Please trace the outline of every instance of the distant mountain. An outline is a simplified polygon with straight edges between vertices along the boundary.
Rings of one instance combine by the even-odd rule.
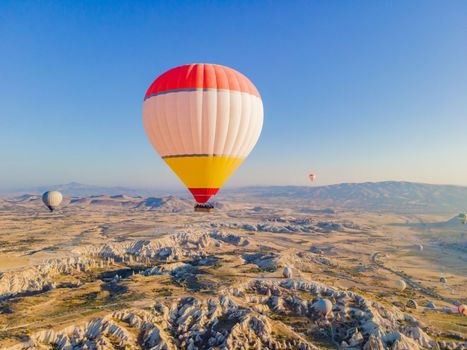
[[[24,194],[19,196],[18,196],[14,198],[16,202],[27,202],[37,200],[41,197],[39,195],[31,194]]]
[[[177,212],[185,210],[193,210],[193,202],[188,200],[178,198],[171,196],[163,197],[159,198],[151,197],[144,199],[134,207],[138,209],[153,210],[163,209],[164,211]]]
[[[287,186],[249,187],[222,190],[216,198],[222,201],[215,206],[222,207],[231,202],[258,202],[299,206],[302,212],[312,213],[319,209],[330,213],[335,208],[342,208],[371,211],[381,211],[399,213],[457,213],[467,211],[467,187],[448,185],[436,185],[407,182],[388,181],[384,182],[347,183],[325,186],[311,187]],[[80,184],[75,182],[64,185],[50,186],[43,186],[22,191],[16,191],[16,201],[25,201],[38,200],[41,193],[47,190],[59,190],[67,197],[80,197],[71,199],[70,204],[109,205],[139,206],[139,209],[153,210],[161,205],[171,211],[172,204],[175,211],[193,205],[193,201],[187,192],[129,188],[121,187],[104,187]]]
[[[445,221],[435,222],[430,222],[408,223],[403,224],[401,223],[394,224],[394,226],[400,226],[415,227],[429,229],[454,229],[459,232],[460,231],[467,231],[467,225],[461,223],[457,215]]]
[[[264,201],[314,205],[322,207],[338,207],[360,209],[372,211],[386,211],[400,213],[456,213],[467,211],[467,187],[462,186],[425,184],[408,182],[388,181],[384,182],[348,183],[334,185],[314,187],[283,186],[261,187],[253,187],[238,189],[236,196],[234,191],[230,190],[226,194],[236,197],[241,195]]]
[[[114,195],[110,196],[106,195],[91,196],[69,197],[64,197],[62,207],[68,208],[79,207],[77,208],[102,207],[123,208],[141,210],[151,210],[163,212],[179,212],[187,210],[193,211],[193,201],[172,196],[150,197],[144,198],[140,196]],[[17,206],[27,208],[35,207],[37,206],[42,207],[40,196],[27,194],[19,196],[11,197],[7,199],[0,199],[0,208],[7,206]]]
[[[128,196],[132,197],[139,196],[146,196],[155,195],[160,196],[169,195],[170,191],[140,188],[141,189],[116,186],[111,187],[90,185],[74,182],[70,182],[72,183],[47,186],[40,186],[15,190],[4,193],[3,196],[12,196],[25,193],[41,194],[46,191],[51,190],[60,191],[64,196],[75,197],[96,196],[100,195],[115,196]]]

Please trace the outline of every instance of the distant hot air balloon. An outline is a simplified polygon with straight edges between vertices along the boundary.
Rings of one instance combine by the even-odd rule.
[[[407,285],[405,281],[403,280],[395,280],[394,283],[394,287],[400,290],[400,291],[404,291],[406,289]]]
[[[414,309],[417,309],[418,308],[418,304],[415,300],[411,299],[410,298],[406,304],[406,307]]]
[[[460,315],[467,316],[467,305],[462,304],[457,307],[457,310]]]
[[[314,181],[316,178],[316,174],[312,173],[311,172],[308,176],[311,182],[315,182]]]
[[[467,220],[467,218],[466,214],[462,213],[458,215],[458,220],[461,222],[459,223],[466,224]]]
[[[439,281],[441,282],[439,283],[446,284],[447,283],[447,279],[444,277],[440,277]]]
[[[319,312],[323,317],[326,317],[332,310],[333,305],[332,304],[330,300],[326,299],[320,299],[312,305],[312,308]]]
[[[284,278],[292,278],[292,269],[287,266],[286,266],[283,271],[283,274]]]
[[[43,202],[49,209],[52,212],[61,204],[63,197],[61,193],[57,191],[46,191],[42,196],[42,200]]]
[[[143,122],[148,137],[154,148],[190,191],[201,208],[212,197],[249,154],[259,138],[263,122],[263,106],[259,92],[250,80],[240,73],[228,67],[212,64],[190,64],[171,69],[157,78],[147,90],[143,105]]]

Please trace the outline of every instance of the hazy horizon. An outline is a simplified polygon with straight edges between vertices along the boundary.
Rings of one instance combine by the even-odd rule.
[[[307,185],[309,171],[317,173],[316,185],[389,180],[460,185],[467,186],[467,139],[465,135],[467,76],[467,36],[466,3],[459,1],[368,2],[220,3],[159,3],[147,2],[89,3],[85,6],[78,3],[52,2],[44,3],[1,1],[0,6],[0,90],[3,99],[0,108],[0,137],[1,157],[0,188],[18,188],[75,181],[88,184],[183,189],[181,183],[152,148],[143,129],[141,110],[145,91],[156,77],[171,67],[192,62],[210,62],[231,66],[249,77],[257,87],[263,99],[265,116],[262,134],[251,155],[226,184],[228,188],[255,185]]]
[[[99,184],[81,183],[76,181],[72,181],[67,183],[48,183],[17,187],[0,187],[0,193],[18,193],[24,191],[36,189],[40,188],[44,190],[48,188],[52,189],[58,187],[66,187],[72,185],[77,185],[85,187],[95,187],[98,189],[114,189],[121,188],[122,190],[143,191],[152,191],[177,194],[183,193],[190,196],[189,192],[182,184],[170,186],[136,186],[119,184],[113,185]],[[463,185],[450,184],[446,183],[431,183],[407,181],[385,180],[380,181],[345,182],[341,182],[323,185],[319,184],[309,185],[295,185],[291,184],[287,185],[267,185],[261,184],[239,185],[229,185],[223,186],[222,190],[230,190],[250,188],[269,187],[297,187],[314,188],[332,186],[349,185],[391,183],[408,183],[421,185],[440,186],[467,187]]]

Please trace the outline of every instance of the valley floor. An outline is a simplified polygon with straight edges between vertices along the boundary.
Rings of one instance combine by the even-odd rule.
[[[0,210],[0,349],[122,349],[126,347],[141,349],[316,349],[464,349],[467,341],[467,317],[459,315],[454,309],[458,303],[467,304],[467,264],[465,246],[465,228],[461,225],[431,225],[426,223],[449,222],[450,216],[405,215],[319,208],[310,213],[304,203],[286,208],[266,203],[247,204],[234,202],[209,214],[192,212],[191,206],[181,201],[164,206],[136,208],[125,204],[132,200],[108,198],[92,206],[88,200],[66,205],[55,213],[47,213],[37,201],[11,202]],[[315,308],[318,299],[329,299],[333,305],[332,312],[325,318]],[[403,279],[408,287],[400,292],[393,283]],[[282,273],[287,265],[293,274],[286,279]],[[442,276],[448,283],[439,283]]]

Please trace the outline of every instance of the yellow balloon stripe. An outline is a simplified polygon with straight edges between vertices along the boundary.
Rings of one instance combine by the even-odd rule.
[[[220,188],[233,172],[237,169],[244,159],[240,158],[219,156],[189,156],[185,157],[164,157],[165,161],[168,165],[176,174],[188,188]]]

